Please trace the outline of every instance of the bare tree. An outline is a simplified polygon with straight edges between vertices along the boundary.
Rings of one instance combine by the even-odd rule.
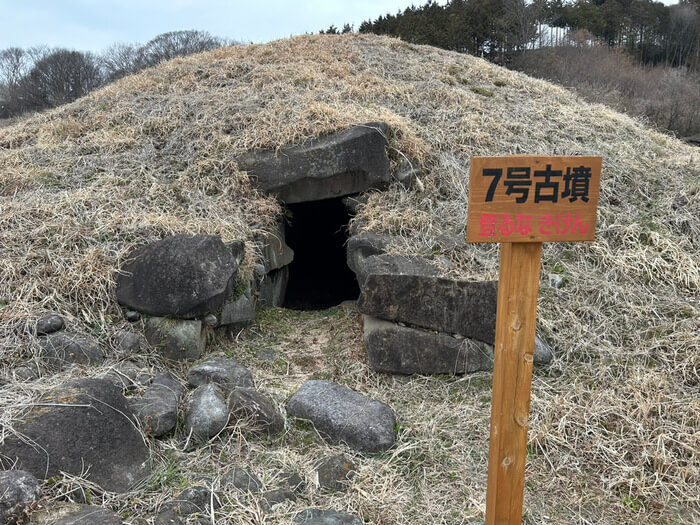
[[[63,49],[56,49],[37,62],[29,73],[22,81],[20,88],[23,109],[40,109],[57,106],[74,100],[85,95],[100,85],[103,80],[97,60],[93,54]]]
[[[117,43],[106,49],[100,56],[100,61],[107,81],[113,81],[135,72],[138,68],[140,52],[141,47],[133,44],[121,43]]]
[[[179,56],[183,56],[206,51],[218,48],[227,45],[228,42],[220,38],[213,36],[206,31],[188,30],[186,31],[177,31],[160,34],[147,43],[139,50],[138,63],[139,69],[152,66]]]

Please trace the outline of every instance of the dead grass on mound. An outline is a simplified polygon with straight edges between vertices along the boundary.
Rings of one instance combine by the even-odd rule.
[[[394,167],[406,159],[424,171],[422,192],[396,186],[372,194],[353,222],[355,231],[386,231],[399,236],[391,251],[432,256],[450,277],[483,279],[497,277],[497,247],[444,243],[441,236],[464,237],[470,156],[516,154],[600,154],[605,157],[596,242],[589,244],[549,244],[544,249],[538,328],[558,356],[550,367],[536,372],[533,383],[526,497],[527,523],[693,523],[700,520],[700,374],[700,172],[698,151],[603,106],[587,104],[565,90],[470,57],[369,35],[297,37],[264,45],[241,46],[177,60],[120,81],[73,104],[0,129],[0,365],[6,370],[38,355],[27,333],[15,330],[16,322],[53,309],[69,316],[72,325],[105,337],[122,319],[112,293],[114,272],[124,254],[136,244],[177,232],[205,232],[248,241],[247,272],[256,256],[250,242],[256,232],[268,230],[280,212],[277,203],[253,191],[235,158],[246,149],[280,147],[363,122],[383,120],[390,124],[388,151]],[[333,360],[332,377],[393,405],[401,425],[397,447],[381,458],[358,457],[361,479],[348,494],[320,498],[308,491],[305,500],[352,511],[375,523],[464,523],[483,512],[490,387],[487,374],[459,378],[401,378],[371,374],[361,357],[361,341],[353,340]],[[189,465],[215,473],[233,449],[254,461],[307,470],[321,442],[309,435],[312,452],[304,453],[307,430],[294,430],[275,442],[216,441]],[[258,365],[279,400],[329,362],[303,341],[287,341],[299,372]],[[284,522],[286,513],[263,517],[252,502],[216,522]],[[155,476],[141,503],[110,496],[109,505],[123,509],[152,505],[164,493]],[[2,399],[12,406],[37,394],[38,384],[15,396],[16,383],[3,387]],[[154,445],[167,473],[174,438]],[[549,285],[549,274],[564,276],[564,286],[558,290]],[[330,326],[313,330],[330,341]]]

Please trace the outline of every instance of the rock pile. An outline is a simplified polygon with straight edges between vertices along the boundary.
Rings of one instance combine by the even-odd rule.
[[[286,416],[272,398],[256,389],[252,372],[238,362],[222,356],[212,356],[188,368],[186,388],[170,371],[156,375],[140,396],[123,397],[136,383],[120,381],[128,374],[74,380],[46,393],[20,418],[12,422],[13,435],[0,444],[1,467],[20,469],[2,472],[0,476],[0,510],[4,517],[20,517],[42,496],[37,479],[45,479],[63,473],[84,477],[101,489],[118,492],[130,491],[151,473],[151,458],[139,428],[155,439],[174,433],[181,421],[181,434],[192,447],[214,438],[232,425],[244,432],[261,432],[271,436],[285,431]],[[374,452],[387,449],[394,444],[395,417],[391,408],[336,383],[312,380],[303,384],[287,403],[289,414],[311,422],[330,443],[344,443],[357,451]],[[231,486],[243,491],[260,494],[262,507],[269,509],[283,502],[296,500],[296,492],[305,486],[302,478],[292,472],[281,475],[284,486],[262,492],[263,485],[255,475],[245,469],[235,468],[221,476],[220,488]],[[193,485],[161,507],[154,518],[156,523],[181,523],[181,517],[219,507],[219,497],[211,488],[207,486]],[[77,523],[89,518],[91,523],[121,523],[117,515],[100,507],[66,505],[31,515],[34,523]],[[329,490],[345,490],[355,467],[345,456],[321,459],[315,472],[320,487]],[[298,515],[301,523],[334,522],[335,516],[319,509],[310,509]],[[352,517],[338,514],[339,523],[351,522]]]

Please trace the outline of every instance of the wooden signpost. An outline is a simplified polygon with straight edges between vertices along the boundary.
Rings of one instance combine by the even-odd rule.
[[[493,389],[487,491],[486,525],[502,524],[520,525],[522,517],[525,463],[541,254],[543,242],[594,241],[602,157],[509,156],[505,157],[475,157],[471,158],[467,231],[467,242],[501,242],[494,359]]]

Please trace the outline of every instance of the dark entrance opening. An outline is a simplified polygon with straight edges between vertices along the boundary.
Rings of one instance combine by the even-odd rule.
[[[286,227],[286,242],[294,251],[294,259],[289,266],[289,276],[284,307],[293,309],[318,310],[337,305],[346,300],[356,300],[359,295],[359,288],[354,274],[347,265],[345,244],[347,240],[347,227],[350,217],[340,197],[331,199],[286,205],[291,217]]]

